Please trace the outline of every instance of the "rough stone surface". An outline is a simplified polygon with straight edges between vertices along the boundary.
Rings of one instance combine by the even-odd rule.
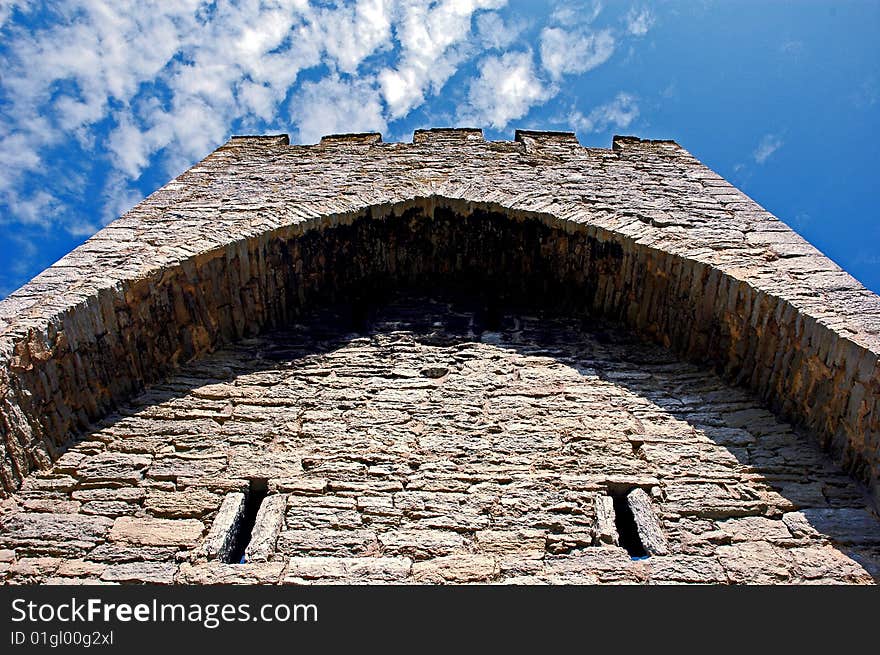
[[[0,303],[0,576],[7,582],[251,582],[608,583],[703,582],[864,583],[879,575],[880,531],[876,513],[880,467],[880,300],[781,223],[673,143],[616,138],[612,150],[582,148],[571,135],[520,131],[515,142],[485,142],[478,130],[418,131],[412,144],[384,144],[376,135],[337,136],[310,147],[288,146],[285,138],[235,138]],[[645,540],[665,538],[647,561],[633,561],[619,543],[611,495],[644,489]],[[253,563],[222,563],[253,481],[266,481],[269,493],[251,536]]]
[[[173,584],[177,571],[177,566],[172,562],[135,562],[108,566],[103,569],[100,577],[102,581],[121,583],[154,584]]]
[[[615,512],[612,497],[605,495],[597,495],[595,500],[596,520],[598,537],[601,542],[613,545],[619,545],[619,536],[615,522]]]
[[[286,496],[278,494],[269,496],[263,501],[255,518],[255,525],[252,531],[251,537],[246,549],[246,561],[251,562],[267,561],[274,551],[278,535],[283,527],[287,500]]]
[[[176,546],[183,547],[195,545],[202,535],[204,526],[200,521],[192,519],[173,520],[152,518],[130,517],[120,517],[114,523],[109,535],[110,541],[117,541],[146,546]]]
[[[834,466],[825,454],[759,405],[749,393],[611,324],[509,313],[486,331],[481,309],[469,299],[445,301],[403,295],[373,312],[364,326],[355,332],[337,308],[321,310],[286,328],[207,356],[140,396],[64,454],[75,466],[63,485],[25,487],[7,500],[0,530],[0,551],[8,584],[64,580],[204,584],[472,583],[539,584],[654,583],[871,583],[880,568],[880,527],[857,483]],[[127,475],[96,488],[78,469],[148,438],[158,454],[138,481]],[[244,511],[244,493],[260,466],[269,491],[256,516],[245,564],[223,564],[219,553]],[[661,538],[667,550],[651,545],[651,558],[635,562],[618,544],[613,496],[628,487],[637,525],[652,520],[654,532],[640,534],[647,547]],[[133,514],[112,518],[84,514],[90,501],[130,505]],[[28,503],[50,492],[71,514],[34,511]],[[223,422],[203,420],[219,398],[233,407]],[[752,420],[733,429],[724,417],[749,412]],[[188,463],[170,477],[165,461],[185,458]],[[440,378],[422,375],[424,368],[445,368]]]
[[[224,562],[228,560],[234,545],[233,539],[243,515],[245,508],[245,493],[233,492],[226,495],[212,523],[208,535],[203,544],[202,549],[205,555],[210,559],[218,559]]]
[[[626,501],[633,516],[639,539],[646,552],[652,555],[667,555],[669,551],[665,535],[656,515],[650,498],[642,488],[635,488],[627,494]]]
[[[552,288],[574,312],[612,317],[689,358],[713,364],[731,380],[750,386],[781,416],[804,426],[849,470],[876,490],[880,463],[880,300],[773,217],[674,143],[616,137],[612,150],[582,148],[572,135],[522,131],[514,142],[485,142],[478,131],[419,131],[412,144],[385,144],[378,138],[339,136],[310,147],[288,146],[286,137],[235,138],[0,303],[0,428],[4,444],[0,481],[6,493],[20,486],[29,471],[48,468],[65,443],[118,403],[190,360],[225,344],[287,321],[319,297],[336,294],[356,282],[390,276],[394,283],[425,277],[469,277],[513,295]],[[136,478],[144,466],[136,460],[94,463],[97,479],[119,467]],[[228,407],[219,398],[202,418],[223,421]],[[751,420],[749,412],[730,416],[731,426]],[[164,476],[191,463],[180,457]],[[135,454],[152,454],[147,438]]]
[[[357,557],[353,558],[337,557],[298,557],[289,559],[284,580],[284,584],[309,584],[318,583],[325,584],[339,582],[349,584],[360,582],[372,584],[383,582],[400,583],[408,580],[413,565],[410,559],[398,557]]]

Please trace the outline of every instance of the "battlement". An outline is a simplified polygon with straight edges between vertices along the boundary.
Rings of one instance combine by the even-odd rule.
[[[344,134],[336,134],[323,136],[320,141],[320,146],[346,145],[370,145],[382,142],[382,137],[380,133],[348,133]]]
[[[290,145],[289,135],[285,133],[276,135],[232,135],[227,145],[250,145],[273,146],[285,146]]]
[[[644,139],[633,136],[626,136],[614,135],[612,143],[612,149],[619,150],[630,147],[654,146],[665,147],[672,147],[681,148],[674,140],[658,140]]]
[[[564,148],[582,148],[575,132],[515,129],[513,141],[486,141],[482,129],[476,128],[451,128],[416,129],[409,144],[421,146],[450,147],[476,145],[516,143],[525,145],[526,149],[543,147]],[[296,146],[301,147],[367,146],[384,143],[381,133],[371,132],[369,133],[349,133],[325,135],[316,146]],[[674,140],[657,140],[643,139],[633,136],[622,136],[614,135],[610,151],[621,151],[634,148],[665,149],[682,149]],[[232,135],[223,148],[240,146],[255,147],[279,147],[291,145],[288,134],[267,136]],[[403,142],[396,145],[407,144]]]
[[[429,129],[419,129],[414,132],[413,136],[412,143],[418,145],[430,145],[441,146],[452,144],[460,144],[478,142],[484,142],[483,130],[476,128],[433,128]]]

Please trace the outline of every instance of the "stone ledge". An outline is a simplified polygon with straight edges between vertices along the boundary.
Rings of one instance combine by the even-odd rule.
[[[329,147],[343,145],[360,145],[365,146],[382,142],[382,134],[373,132],[366,132],[362,133],[347,133],[326,135],[321,138],[319,147]]]
[[[515,132],[515,141],[527,144],[531,142],[542,143],[581,145],[574,132],[562,131],[530,130],[517,129]]]
[[[618,135],[614,135],[612,141],[612,150],[621,150],[630,147],[642,147],[649,146],[670,147],[678,149],[682,149],[680,145],[674,140],[658,139],[660,140],[644,139],[634,136]]]
[[[471,142],[483,142],[484,138],[482,129],[476,128],[433,128],[429,129],[418,129],[414,131],[412,144],[417,145],[432,145],[443,146],[451,144],[459,144]]]
[[[289,134],[279,134],[277,135],[232,135],[229,140],[225,145],[226,147],[233,146],[251,145],[262,146],[285,146],[290,145]]]

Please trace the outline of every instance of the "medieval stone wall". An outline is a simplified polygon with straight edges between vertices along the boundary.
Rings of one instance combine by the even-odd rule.
[[[6,448],[0,472],[4,490],[14,489],[31,469],[47,467],[67,441],[120,402],[190,359],[268,326],[283,324],[313,296],[364,274],[438,272],[505,278],[509,268],[555,284],[588,311],[616,318],[693,360],[710,362],[733,380],[750,385],[779,415],[806,426],[849,470],[876,489],[880,424],[878,348],[879,300],[780,223],[676,145],[619,138],[612,151],[584,149],[566,135],[520,132],[517,142],[485,143],[476,130],[418,132],[413,144],[381,144],[375,135],[329,138],[314,147],[288,147],[284,139],[235,139],[107,228],[0,305],[3,324],[0,423]],[[302,258],[300,240],[311,233],[335,243],[319,256]],[[365,228],[371,219],[399,216],[390,228]]]
[[[41,517],[56,501],[72,513],[92,515],[75,534],[89,563],[108,565],[116,560],[95,555],[142,532],[166,534],[163,513],[146,500],[148,489],[188,496],[192,480],[178,472],[150,473],[162,448],[181,449],[173,440],[155,450],[137,451],[138,435],[101,437],[95,427],[140,394],[214,352],[291,325],[321,306],[341,306],[352,329],[363,330],[370,313],[399,291],[430,296],[450,292],[476,296],[479,320],[489,325],[508,317],[548,312],[580,321],[587,341],[596,322],[606,322],[717,373],[775,414],[792,440],[798,430],[802,446],[779,445],[763,416],[743,407],[742,418],[724,418],[719,394],[705,399],[723,429],[750,430],[756,441],[796,462],[785,474],[814,481],[827,474],[828,462],[793,453],[814,443],[829,452],[840,468],[866,484],[877,502],[880,461],[880,300],[793,232],[674,143],[617,138],[611,150],[582,148],[572,135],[520,131],[515,142],[485,142],[478,130],[417,131],[412,144],[384,144],[376,134],[327,137],[318,146],[289,146],[285,137],[235,138],[0,303],[0,478],[11,516],[0,528],[16,554],[55,557],[55,544],[44,548],[38,536],[72,529],[70,519]],[[274,476],[224,468],[225,487],[203,490],[199,511],[175,525],[189,540],[157,555],[196,562],[207,552],[222,553],[258,477],[272,498],[283,490]],[[607,474],[579,497],[585,549],[603,541],[602,517],[630,510],[649,542],[682,518],[669,512],[670,482],[613,481]],[[743,515],[775,520],[801,508],[826,512],[812,515],[823,545],[856,543],[838,525],[854,519],[871,550],[875,522],[852,485],[821,482],[808,504],[758,502]],[[699,530],[718,532],[714,521],[741,517],[728,505],[713,515],[714,486],[732,490],[737,500],[757,500],[763,492],[747,489],[756,470],[750,462],[731,481],[713,482],[697,496],[706,507]],[[467,552],[480,554],[477,526],[457,527]],[[290,496],[270,510],[286,519],[279,529],[307,529],[292,520]],[[354,494],[342,494],[317,514],[352,503],[362,523],[365,515]],[[80,471],[76,454],[99,458],[97,479]],[[606,504],[635,488],[650,494],[612,510]],[[208,456],[195,477],[218,474]],[[406,558],[373,535],[379,552]],[[664,441],[656,456],[669,458],[676,448]],[[790,568],[777,579],[811,579]],[[292,548],[285,557],[312,557],[314,552]],[[358,444],[325,442],[320,449],[351,448]],[[757,540],[782,548],[793,544],[774,541],[758,534]],[[700,455],[683,458],[699,474]],[[166,567],[166,579],[179,579],[182,571]],[[503,579],[496,557],[490,579]],[[836,501],[840,485],[847,488],[843,507]],[[395,512],[398,528],[412,518]],[[861,581],[865,570],[842,576]],[[557,579],[536,570],[523,575]],[[360,556],[358,549],[337,556]]]
[[[453,583],[872,583],[880,574],[880,523],[867,511],[860,487],[811,444],[742,391],[609,323],[505,312],[490,317],[479,297],[451,302],[404,295],[375,306],[354,326],[346,306],[304,315],[292,325],[206,356],[142,395],[65,453],[51,470],[29,476],[0,528],[0,577],[10,583]],[[247,543],[233,544],[255,481],[266,486]]]

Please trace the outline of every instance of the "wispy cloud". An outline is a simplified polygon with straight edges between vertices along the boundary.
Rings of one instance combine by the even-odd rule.
[[[494,9],[506,4],[504,0],[447,0],[434,5],[416,2],[408,3],[395,30],[401,51],[399,63],[380,72],[378,77],[391,118],[400,118],[424,102],[426,91],[438,92],[466,57],[467,50],[462,47],[471,31],[472,16],[477,9]]]
[[[0,0],[0,29],[8,21],[14,9],[23,3],[19,0]]]
[[[779,136],[772,134],[766,134],[761,140],[753,153],[754,161],[758,164],[763,164],[778,150],[783,146],[783,141]]]
[[[583,0],[579,1],[561,0],[557,2],[551,16],[551,22],[561,25],[576,25],[585,26],[591,24],[598,18],[602,11],[603,7],[601,0]]]
[[[585,132],[601,132],[611,129],[625,129],[639,116],[639,110],[636,99],[633,95],[621,92],[611,101],[598,106],[585,115],[578,111],[573,111],[568,118],[569,124],[577,130]]]
[[[479,64],[479,76],[472,81],[468,95],[469,104],[463,111],[462,116],[465,121],[471,120],[478,124],[486,123],[497,129],[503,128],[512,120],[520,118],[526,114],[532,106],[543,103],[556,93],[538,78],[533,62],[532,52],[525,52],[509,52],[500,57],[492,56],[486,58]]]
[[[880,87],[877,80],[874,76],[870,76],[863,80],[852,95],[852,99],[853,105],[861,109],[868,109],[875,106],[880,100]]]
[[[293,119],[302,139],[314,140],[323,131],[384,128],[388,120],[403,116],[439,91],[465,58],[478,54],[465,47],[474,30],[474,17],[504,5],[506,0],[361,0],[347,4],[315,6],[304,0],[288,2],[247,2],[188,0],[169,4],[155,0],[71,0],[60,5],[3,1],[0,10],[0,26],[17,8],[39,13],[38,27],[6,26],[0,60],[4,70],[0,88],[0,202],[22,221],[50,224],[64,214],[57,209],[73,200],[47,181],[39,192],[23,190],[23,180],[52,175],[52,152],[77,143],[84,162],[95,152],[111,166],[106,180],[123,181],[123,202],[109,198],[98,214],[105,216],[141,194],[128,184],[155,167],[174,175],[224,141],[235,125],[285,126]],[[301,73],[324,67],[328,72],[319,79],[300,82]],[[364,61],[381,56],[392,61],[364,71]],[[504,48],[516,34],[510,33],[493,45]],[[63,225],[78,232],[84,229],[82,221]]]
[[[565,74],[580,74],[593,69],[606,62],[614,52],[615,40],[610,30],[591,32],[580,30],[569,31],[558,27],[553,27],[542,30],[540,40],[541,63],[555,81]]]
[[[504,50],[515,43],[527,26],[524,20],[520,18],[515,18],[511,20],[506,20],[498,13],[493,11],[480,14],[476,17],[477,34],[482,46],[486,48]]]
[[[644,36],[654,24],[655,20],[653,13],[647,8],[638,9],[634,8],[627,13],[625,21],[627,30],[631,35],[638,36]]]
[[[796,58],[797,58],[804,53],[805,49],[803,41],[790,39],[788,39],[781,42],[778,47],[780,53]]]
[[[144,198],[144,194],[138,189],[130,185],[127,177],[121,171],[115,171],[110,174],[105,182],[101,195],[103,203],[100,219],[102,225],[106,225],[130,209]]]
[[[33,230],[63,230],[77,238],[90,233],[136,204],[158,181],[176,175],[224,141],[234,131],[290,131],[299,142],[316,142],[324,133],[395,129],[419,110],[420,119],[442,115],[452,120],[501,129],[557,96],[571,79],[605,64],[632,29],[600,27],[601,2],[560,3],[536,24],[513,12],[502,12],[507,0],[357,0],[347,3],[300,0],[178,0],[68,0],[64,2],[0,0],[0,67],[0,224]],[[613,101],[572,118],[583,130],[627,125],[639,114],[633,98],[622,94]],[[650,25],[649,13],[633,19]]]
[[[324,135],[345,132],[384,131],[387,127],[379,90],[371,79],[343,79],[336,75],[314,82],[303,83],[300,92],[291,100],[291,116],[299,127],[298,131],[299,141],[303,143],[315,143]]]

